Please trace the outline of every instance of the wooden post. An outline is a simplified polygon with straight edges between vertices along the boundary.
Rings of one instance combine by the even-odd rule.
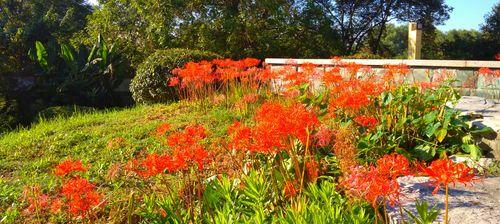
[[[421,45],[422,33],[422,29],[421,24],[419,24],[415,22],[410,22],[409,24],[408,31],[409,29],[408,36],[408,59],[413,60],[417,59],[421,59],[421,51],[422,43]]]

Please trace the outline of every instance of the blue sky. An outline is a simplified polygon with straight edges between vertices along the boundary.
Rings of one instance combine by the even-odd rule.
[[[484,23],[484,16],[491,11],[495,3],[499,3],[500,0],[445,0],[446,4],[454,8],[450,15],[449,21],[448,19],[443,26],[438,26],[439,30],[447,31],[451,29],[479,29],[480,24]]]
[[[446,21],[444,25],[437,27],[443,31],[447,31],[451,29],[479,29],[480,24],[484,23],[484,15],[492,10],[494,4],[500,2],[500,0],[444,0],[448,5],[454,8],[450,15],[450,19]],[[92,4],[96,4],[98,0],[87,0]]]

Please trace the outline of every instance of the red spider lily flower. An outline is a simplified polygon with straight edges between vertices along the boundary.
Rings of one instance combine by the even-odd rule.
[[[170,172],[176,172],[179,168],[184,166],[184,164],[174,160],[173,158],[167,155],[159,155],[155,153],[147,154],[146,158],[139,162],[137,159],[130,160],[126,168],[136,173],[140,176],[144,178],[148,178],[163,173],[167,170]]]
[[[478,70],[478,74],[483,75],[488,75],[493,74],[493,71],[489,68],[483,68],[485,67],[481,68]]]
[[[295,187],[295,185],[294,181],[286,181],[284,187],[283,191],[286,198],[291,198],[295,196],[296,196],[299,190]]]
[[[321,147],[325,147],[329,145],[331,142],[333,135],[333,131],[327,127],[323,126],[322,125],[314,135],[314,139],[316,139],[317,146]]]
[[[341,66],[345,68],[350,76],[351,78],[355,78],[358,72],[364,67],[363,65],[352,62],[347,62],[349,63],[342,63]]]
[[[283,96],[284,96],[288,98],[294,98],[299,96],[300,94],[300,90],[296,89],[287,89],[283,92]]]
[[[301,73],[305,74],[305,75],[308,79],[312,78],[316,78],[317,77],[319,73],[317,69],[319,68],[319,66],[315,64],[311,63],[303,63],[300,67]]]
[[[376,208],[378,204],[387,202],[392,205],[398,203],[400,194],[400,187],[396,179],[391,179],[386,176],[381,174],[377,168],[373,166],[367,167],[357,166],[359,167],[351,167],[350,171],[344,178],[341,184],[346,190],[347,193],[352,196],[365,199],[368,202],[375,208]]]
[[[180,84],[180,80],[179,77],[173,77],[169,78],[168,86],[172,87],[177,86]]]
[[[407,158],[400,154],[394,153],[392,154],[386,155],[381,158],[377,160],[377,168],[378,172],[382,175],[388,176],[391,179],[395,179],[400,176],[409,175],[411,172]]]
[[[286,106],[279,103],[271,102],[266,102],[256,112],[254,119],[256,123],[255,126],[249,128],[241,126],[240,122],[236,122],[229,128],[230,142],[230,146],[234,147],[241,150],[249,150],[253,152],[268,153],[275,153],[286,149],[289,145],[291,139],[297,139],[303,144],[310,140],[310,134],[319,123],[318,119],[314,112],[307,109],[302,105],[298,104],[294,104],[290,106]]]
[[[448,159],[439,159],[434,161],[427,167],[422,167],[421,170],[433,180],[436,187],[433,192],[435,195],[441,186],[447,186],[451,184],[461,183],[465,185],[477,180],[474,173],[474,169],[470,168],[464,163],[455,163]]]
[[[453,74],[446,69],[438,69],[440,70],[435,70],[434,75],[432,77],[432,82],[441,83],[448,79],[452,78]]]
[[[400,64],[396,65],[384,65],[385,70],[384,75],[383,77],[384,81],[389,81],[394,80],[395,76],[398,75],[405,75],[409,73],[410,71],[409,67],[407,65],[403,64]]]
[[[423,90],[437,88],[435,87],[439,86],[439,84],[438,82],[419,82],[418,84],[421,89]]]
[[[343,77],[341,75],[341,71],[340,67],[335,67],[330,70],[323,73],[322,80],[325,85],[329,87],[336,86],[337,86],[343,81]]]
[[[264,68],[266,69],[262,69],[258,70],[256,74],[255,75],[255,79],[260,81],[262,82],[266,82],[277,78],[279,73],[271,71],[271,69],[269,68]]]
[[[500,53],[499,53],[495,55],[495,59],[498,60],[500,60]]]
[[[255,67],[259,65],[260,64],[260,60],[259,59],[251,58],[246,58],[242,60],[243,63],[245,67]]]
[[[239,121],[235,121],[228,129],[228,133],[231,139],[228,145],[232,148],[244,150],[249,150],[251,147],[252,138],[251,137],[251,129],[248,127],[243,127]]]
[[[207,136],[206,131],[204,127],[200,125],[188,125],[185,129],[185,130],[181,132],[177,132],[172,134],[167,137],[167,144],[172,147],[176,147],[189,146],[203,139]]]
[[[372,78],[368,78],[366,79],[353,79],[341,82],[338,86],[334,87],[331,92],[330,109],[334,111],[338,109],[343,109],[350,112],[355,112],[362,108],[369,106],[372,102],[371,98],[377,96],[386,89],[383,83],[378,82]]]
[[[243,101],[246,103],[253,103],[257,102],[259,96],[257,94],[253,93],[248,93],[250,94],[245,94],[243,97]]]
[[[378,122],[376,118],[369,116],[357,116],[359,117],[355,117],[354,120],[358,125],[365,127],[371,128],[377,125]]]
[[[170,128],[171,127],[170,124],[166,123],[159,125],[156,129],[157,136],[158,135],[165,135],[166,133]]]
[[[56,176],[65,176],[68,174],[75,172],[86,172],[87,170],[87,168],[83,167],[82,163],[78,160],[67,159],[56,166],[54,172]]]
[[[308,73],[302,72],[298,72],[294,70],[289,70],[291,71],[284,72],[284,76],[283,80],[285,84],[285,88],[290,89],[291,89],[294,87],[302,85],[310,82]]]
[[[85,216],[89,213],[91,209],[99,205],[102,199],[102,195],[95,191],[95,185],[89,182],[88,180],[81,177],[75,177],[66,182],[62,187],[62,194],[66,200],[68,208],[68,212],[76,216]]]
[[[319,123],[317,116],[313,112],[308,110],[303,105],[297,104],[289,106],[285,106],[281,104],[272,102],[265,103],[258,109],[254,118],[258,122],[254,129],[255,133],[254,137],[257,144],[262,143],[262,146],[266,147],[273,145],[280,149],[283,145],[288,145],[288,141],[289,137],[293,137],[299,140],[304,144],[306,143],[308,136],[308,130],[313,130]]]
[[[310,161],[308,161],[304,164],[306,165],[307,176],[309,180],[310,181],[314,181],[318,178],[319,174],[319,167],[318,162],[317,162],[314,160]]]
[[[400,187],[397,181],[397,177],[410,174],[411,172],[408,160],[403,156],[395,153],[393,154],[387,155],[377,160],[377,166],[364,167],[360,166],[355,167],[351,167],[341,184],[346,189],[347,193],[353,196],[364,199],[368,202],[371,203],[374,208],[380,203],[388,202],[389,204],[394,205],[399,202],[400,192]]]
[[[182,83],[181,88],[189,87],[196,89],[198,89],[204,86],[205,84],[209,84],[214,82],[216,78],[213,72],[213,64],[207,61],[202,61],[200,62],[189,62],[183,66],[185,67],[180,69],[175,69],[171,72],[176,75],[182,79]]]
[[[202,170],[210,155],[200,143],[200,141],[206,137],[206,131],[201,125],[189,125],[184,130],[172,134],[167,137],[167,144],[172,150],[171,155],[161,155],[154,153],[149,154],[142,160],[133,159],[128,162],[126,169],[131,171],[144,178],[152,177],[166,172],[173,173],[178,171],[185,170],[192,165],[197,165],[198,169]]]

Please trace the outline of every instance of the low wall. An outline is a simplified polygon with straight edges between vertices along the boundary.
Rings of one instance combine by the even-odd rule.
[[[395,65],[404,64],[409,67],[410,72],[405,79],[410,82],[423,81],[433,81],[436,75],[445,73],[457,80],[453,85],[457,88],[462,95],[471,96],[479,96],[490,99],[500,99],[500,78],[491,79],[478,75],[478,70],[481,68],[500,69],[500,61],[478,61],[456,60],[415,60],[393,59],[343,59],[342,62],[359,64],[369,66],[376,72],[384,72],[384,65]],[[320,69],[327,69],[335,65],[334,61],[330,59],[295,59],[267,58],[264,62],[274,70],[286,65],[299,66],[305,63],[310,63],[318,65]]]

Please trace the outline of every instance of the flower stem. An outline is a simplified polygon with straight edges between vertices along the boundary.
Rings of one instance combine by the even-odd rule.
[[[445,187],[445,218],[444,223],[447,224],[448,224],[448,210],[449,194],[449,188],[447,184]]]

